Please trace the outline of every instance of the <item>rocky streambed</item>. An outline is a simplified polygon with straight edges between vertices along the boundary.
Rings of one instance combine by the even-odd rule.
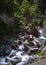
[[[43,29],[39,29],[38,32],[39,30],[39,37],[36,37],[30,34],[29,35],[27,34],[22,35],[20,34],[18,39],[12,38],[3,40],[1,44],[0,42],[0,65],[26,65],[30,64],[37,58],[41,58],[41,55],[39,56],[36,55],[36,52],[43,51],[40,53],[42,54],[42,52],[43,52],[46,51],[46,37],[44,35]],[[46,52],[45,53],[46,55]]]

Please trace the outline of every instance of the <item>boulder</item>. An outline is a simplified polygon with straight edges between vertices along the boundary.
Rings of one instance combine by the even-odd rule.
[[[46,65],[46,59],[41,59],[43,60],[38,60],[38,61],[28,65]]]
[[[9,55],[11,51],[11,47],[8,45],[2,45],[0,48],[0,56],[4,56]]]

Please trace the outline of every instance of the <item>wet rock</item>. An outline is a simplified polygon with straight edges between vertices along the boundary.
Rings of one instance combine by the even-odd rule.
[[[24,43],[24,50],[26,53],[29,49]]]
[[[12,49],[11,48],[9,39],[5,38],[4,38],[0,44],[0,56],[4,56],[9,55]]]
[[[38,38],[34,37],[33,43],[35,44],[35,47],[40,48],[41,44]]]
[[[23,36],[19,36],[20,41],[21,40],[24,40],[26,38]]]
[[[29,49],[27,53],[30,54],[35,54],[38,50],[38,48],[31,48],[33,49]]]
[[[36,62],[28,65],[46,65],[46,59],[40,59],[42,60],[39,60]]]
[[[11,40],[10,46],[14,49],[16,49],[18,46],[19,40],[13,40],[12,42]]]
[[[31,28],[31,34],[36,37],[40,36],[39,35],[39,33],[37,28],[33,23],[33,26]],[[35,33],[36,33],[36,34],[35,35]]]
[[[39,43],[39,39],[35,37],[33,37],[35,42],[38,43]]]
[[[24,48],[23,41],[18,39],[19,40],[13,40],[10,44],[10,46],[14,49],[19,50],[23,50]]]
[[[39,42],[36,38],[36,41],[35,39],[32,41],[25,40],[24,44],[25,50],[26,52],[30,53],[30,54],[35,52],[39,50],[40,46]]]
[[[11,47],[8,45],[2,45],[0,48],[0,56],[4,56],[9,55],[11,51]]]
[[[23,44],[28,45],[29,43],[27,39],[23,42]]]
[[[33,41],[34,40],[32,35],[30,35],[29,38],[30,41]]]

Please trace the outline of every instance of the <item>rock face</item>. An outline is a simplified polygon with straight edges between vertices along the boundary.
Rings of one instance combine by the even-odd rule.
[[[12,26],[14,21],[14,17],[10,17],[10,19],[6,14],[2,14],[0,17],[3,22],[4,23],[8,26],[12,25],[10,26]]]
[[[0,56],[5,56],[10,54],[11,50],[10,44],[8,43],[11,43],[7,40],[3,40],[1,44],[0,42]]]
[[[46,59],[41,59],[43,60],[40,60],[34,63],[28,65],[46,65]]]
[[[7,45],[7,46],[2,45],[0,48],[0,56],[5,56],[10,54],[11,50],[10,46]]]

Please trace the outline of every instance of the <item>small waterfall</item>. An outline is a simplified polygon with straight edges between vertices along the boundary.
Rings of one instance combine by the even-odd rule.
[[[10,53],[7,57],[3,58],[3,57],[0,57],[0,65],[12,65],[12,62],[16,62],[16,65],[28,65],[28,64],[31,64],[34,59],[35,59],[35,57],[33,53],[32,54],[30,54],[25,51],[25,48],[23,43],[23,40],[22,39],[20,44],[20,40],[18,39],[18,41],[13,39],[13,41],[11,43],[13,42],[14,45],[13,46],[16,47],[16,44],[18,44],[16,49],[12,49]],[[34,36],[33,43],[32,44],[34,44],[34,46],[32,47],[29,45],[28,47],[32,50],[34,51],[33,49],[34,49],[33,47],[35,47],[35,51],[37,49],[39,50],[39,49],[42,50],[42,48],[44,47],[44,44],[46,40],[45,36],[44,36],[44,32],[42,28],[40,28],[38,31],[39,31],[40,35],[38,38],[36,38]],[[38,48],[36,47],[37,43],[41,45],[41,47]],[[30,42],[32,42],[32,40],[29,40]],[[33,37],[30,34],[31,38]],[[5,47],[7,48],[7,45]],[[19,44],[18,44],[19,41]],[[36,43],[36,42],[38,42]],[[15,46],[14,46],[15,45]],[[6,61],[7,60],[7,61]]]
[[[39,40],[41,44],[41,48],[40,48],[41,50],[44,46],[46,40],[45,35],[45,33],[43,29],[41,28],[38,30],[40,34],[39,39]]]

